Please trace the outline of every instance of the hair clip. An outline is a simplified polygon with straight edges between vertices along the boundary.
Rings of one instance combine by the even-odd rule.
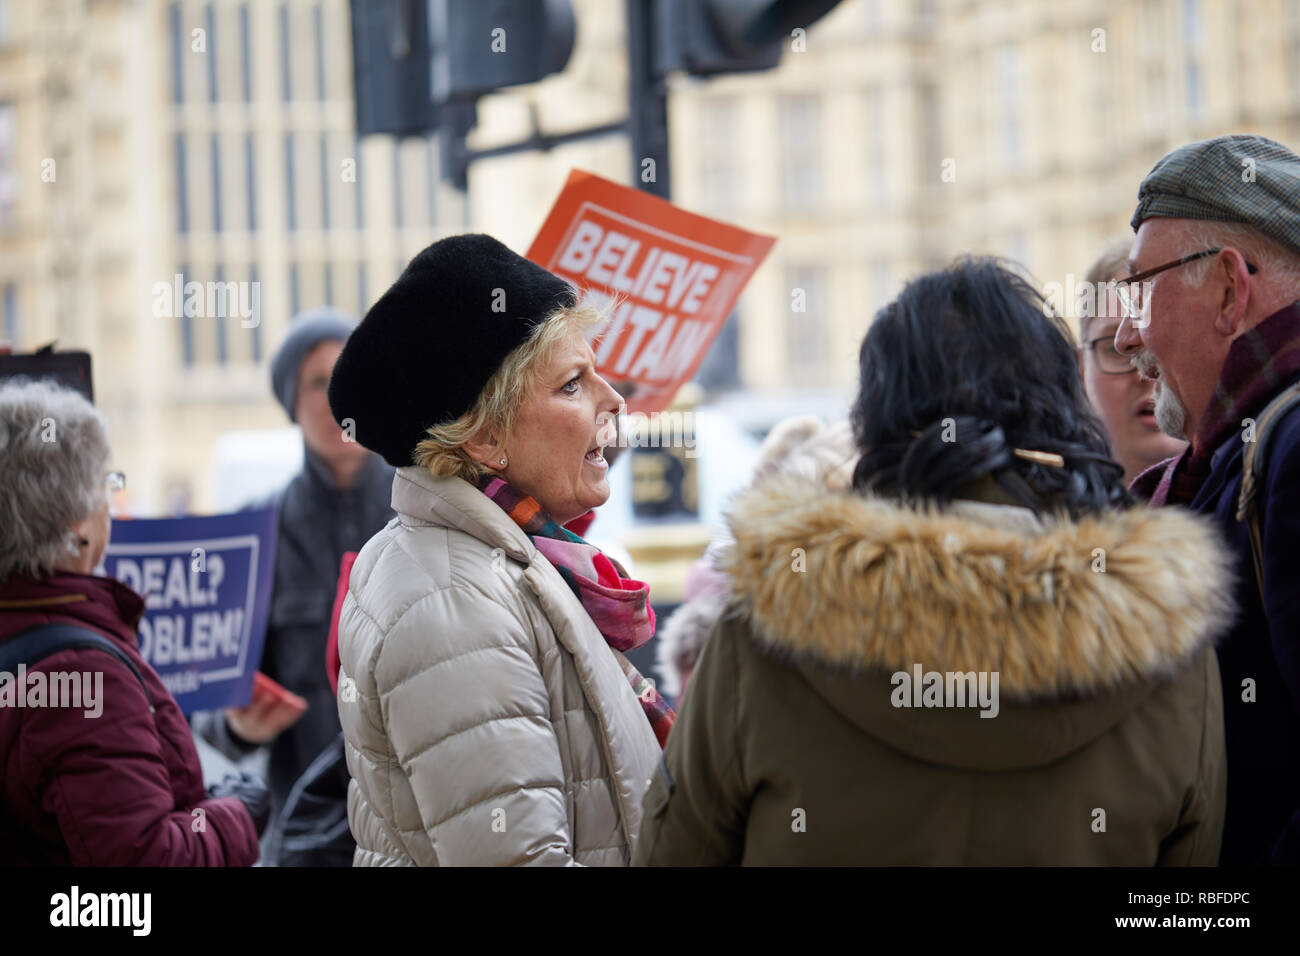
[[[1065,459],[1060,454],[1021,449],[1012,449],[1013,454],[1025,460],[1044,465],[1059,468],[1065,468]]]
[[[1011,450],[1016,457],[1038,464],[1059,468],[1065,468],[1065,459],[1061,454],[1015,448]],[[914,437],[920,437],[923,433],[912,428],[909,433]]]

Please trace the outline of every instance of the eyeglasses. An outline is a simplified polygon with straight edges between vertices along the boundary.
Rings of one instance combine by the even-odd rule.
[[[1188,255],[1144,271],[1129,276],[1111,283],[1114,292],[1127,316],[1133,320],[1141,316],[1142,306],[1141,292],[1142,282],[1162,272],[1220,252],[1223,248],[1212,248]],[[1255,274],[1259,269],[1247,260],[1246,265],[1250,274]]]
[[[1090,351],[1094,356],[1100,370],[1106,374],[1127,374],[1137,371],[1128,356],[1115,350],[1115,335],[1107,336],[1097,337],[1087,342],[1085,346],[1081,351]],[[1097,348],[1102,343],[1106,343],[1103,347]]]
[[[110,494],[116,492],[124,490],[126,485],[126,477],[124,472],[118,471],[107,472],[105,479],[107,489]]]

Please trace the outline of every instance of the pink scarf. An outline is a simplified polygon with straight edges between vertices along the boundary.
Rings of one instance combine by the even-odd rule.
[[[621,652],[642,646],[654,635],[655,616],[648,599],[649,589],[644,582],[628,578],[624,569],[615,561],[577,535],[556,523],[535,500],[497,477],[489,476],[480,489],[510,516],[529,537],[537,548],[557,569],[610,646]],[[650,680],[646,679],[620,654],[618,659],[662,748],[675,719],[675,713]]]

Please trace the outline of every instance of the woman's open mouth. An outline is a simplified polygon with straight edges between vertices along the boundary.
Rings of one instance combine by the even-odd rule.
[[[608,465],[602,454],[603,450],[602,446],[596,446],[588,451],[584,457],[586,462],[600,469],[606,469]]]
[[[1139,406],[1135,414],[1139,421],[1151,428],[1158,428],[1155,416],[1155,404],[1153,399],[1148,399]]]

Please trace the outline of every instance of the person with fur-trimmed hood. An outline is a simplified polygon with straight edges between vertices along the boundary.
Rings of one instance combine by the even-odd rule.
[[[1213,644],[1233,615],[1231,565],[1211,526],[1184,510],[1135,508],[1079,382],[1069,334],[1027,282],[995,261],[971,259],[914,281],[877,316],[860,349],[861,389],[851,418],[860,457],[848,493],[785,475],[758,482],[733,501],[728,522],[736,543],[722,563],[736,594],[704,650],[647,797],[634,864],[1129,865],[1216,863],[1221,838],[1226,786],[1221,692]]]

